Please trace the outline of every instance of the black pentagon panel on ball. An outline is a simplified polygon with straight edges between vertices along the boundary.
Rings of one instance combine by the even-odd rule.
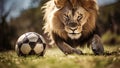
[[[39,37],[37,41],[39,43],[43,43],[43,42],[40,37]]]
[[[37,42],[29,42],[30,47],[33,49],[35,47],[36,43]]]
[[[26,36],[23,40],[23,43],[29,43],[29,40]]]
[[[39,52],[39,56],[44,56],[46,49],[46,44],[44,43],[42,43],[43,50],[40,54]],[[38,44],[40,44],[39,42]]]
[[[35,55],[36,53],[35,54],[34,50],[31,50],[29,53],[29,55]]]
[[[21,48],[21,47],[23,43],[24,42],[18,42],[16,43],[18,47],[16,48]]]
[[[43,47],[44,47],[43,51],[40,56],[43,56],[45,54],[46,48],[46,43],[43,43]]]
[[[44,44],[43,42],[44,51],[46,47],[46,46],[45,42]]]

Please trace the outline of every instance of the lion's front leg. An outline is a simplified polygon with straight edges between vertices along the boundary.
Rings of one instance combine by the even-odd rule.
[[[72,47],[63,41],[60,41],[56,43],[58,47],[62,50],[64,54],[68,55],[69,54],[74,54],[75,53],[80,55],[83,54],[82,51]]]
[[[104,53],[104,49],[103,45],[101,41],[101,38],[97,35],[95,34],[91,41],[90,46],[91,44],[92,51],[93,51],[95,55],[100,55]]]

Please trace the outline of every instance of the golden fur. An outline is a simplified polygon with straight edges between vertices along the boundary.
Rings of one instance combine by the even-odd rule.
[[[80,26],[79,24],[76,30],[76,32],[77,32],[81,33],[78,35],[79,38],[83,36],[85,37],[94,30],[96,25],[95,23],[98,10],[98,7],[96,3],[96,0],[51,0],[49,1],[43,6],[44,12],[45,13],[44,16],[45,23],[43,28],[45,33],[47,33],[51,40],[54,41],[53,38],[53,34],[51,33],[54,33],[61,37],[61,38],[65,39],[65,40],[69,38],[68,33],[72,31],[69,29],[70,27],[64,24],[64,14],[68,15],[69,17],[72,14],[71,9],[75,9],[74,8],[76,9],[75,13],[76,17],[75,15],[72,19],[71,17],[71,21],[73,18],[77,19],[75,18],[79,15],[76,13],[77,11],[80,12],[83,16],[83,18],[77,23],[80,23]],[[77,38],[71,38],[74,39],[79,39]]]

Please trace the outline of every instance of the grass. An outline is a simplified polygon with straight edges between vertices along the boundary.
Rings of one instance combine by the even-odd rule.
[[[18,57],[15,51],[11,51],[3,52],[0,53],[0,68],[119,68],[120,66],[120,49],[119,45],[117,46],[105,46],[105,55],[97,56],[93,55],[90,49],[86,48],[83,49],[84,54],[85,53],[89,53],[85,55],[74,55],[76,54],[66,56],[57,48],[47,49],[46,53],[45,53],[44,57],[31,56],[27,57]]]
[[[104,41],[104,43],[109,43],[110,45],[110,43],[114,44],[115,43],[120,44],[120,35],[118,35],[115,33],[111,33],[111,31],[107,31],[102,37],[102,41]]]

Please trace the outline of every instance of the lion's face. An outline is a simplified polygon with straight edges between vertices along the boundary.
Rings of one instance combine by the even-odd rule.
[[[68,36],[72,39],[76,39],[80,38],[80,37],[82,33],[81,33],[83,29],[84,24],[86,23],[89,16],[88,12],[83,8],[81,7],[75,8],[73,9],[72,7],[72,9],[68,7],[63,8],[61,11],[60,9],[61,14],[60,12],[59,17],[64,26],[64,30],[67,32]]]
[[[44,9],[45,14],[44,17],[46,24],[45,22],[44,31],[46,34],[47,32],[51,39],[55,38],[53,37],[54,35],[52,34],[55,34],[66,40],[67,38],[68,40],[68,37],[72,39],[79,39],[81,37],[85,37],[89,35],[87,34],[90,34],[95,28],[95,23],[98,10],[98,7],[96,3],[96,0],[50,0],[47,4],[46,2],[46,6],[43,7]]]

